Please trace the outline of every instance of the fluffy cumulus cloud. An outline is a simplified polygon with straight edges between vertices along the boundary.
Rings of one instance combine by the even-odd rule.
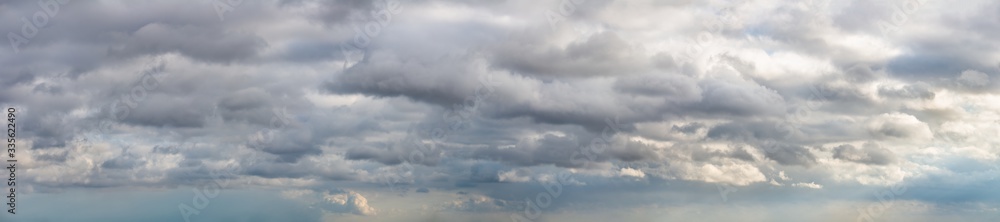
[[[642,178],[646,176],[641,170],[639,170],[631,168],[622,168],[618,174],[624,177],[635,177]]]
[[[1000,173],[1000,55],[998,1],[886,1],[666,0],[459,1],[455,0],[81,1],[0,1],[0,29],[8,41],[0,49],[0,105],[17,108],[17,166],[18,214],[0,214],[0,221],[68,221],[46,212],[62,212],[78,221],[126,221],[157,217],[165,221],[520,221],[694,220],[711,210],[717,220],[794,221],[800,219],[909,221],[913,219],[974,221],[999,217],[996,187]],[[82,201],[99,199],[118,212]],[[59,201],[51,195],[65,193],[71,198]]]
[[[312,206],[315,206],[331,213],[348,213],[367,216],[376,215],[376,209],[368,205],[367,199],[359,193],[352,191],[346,191],[335,193],[326,192],[322,193],[318,193],[312,190],[289,190],[281,192],[282,196],[288,199],[302,201]]]

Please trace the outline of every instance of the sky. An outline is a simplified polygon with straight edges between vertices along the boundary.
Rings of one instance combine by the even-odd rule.
[[[954,2],[934,0],[804,0],[551,0],[262,0],[136,1],[0,0],[0,29],[8,41],[0,45],[0,106],[16,109],[16,157],[16,180],[16,213],[0,213],[0,221],[306,221],[997,221],[1000,210],[1000,40],[1000,2],[984,0]]]

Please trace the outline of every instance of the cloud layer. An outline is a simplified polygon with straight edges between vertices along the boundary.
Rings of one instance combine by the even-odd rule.
[[[954,3],[921,0],[871,1],[623,1],[609,0],[521,1],[355,1],[276,0],[272,1],[55,1],[0,3],[0,31],[8,32],[9,43],[0,48],[0,104],[18,108],[18,162],[22,170],[18,189],[56,208],[72,208],[45,195],[59,193],[116,190],[180,193],[187,204],[187,190],[213,184],[236,197],[221,197],[191,221],[239,219],[247,216],[221,209],[243,209],[240,198],[287,203],[277,208],[304,221],[510,220],[513,216],[538,221],[602,221],[607,218],[692,220],[705,211],[722,210],[713,220],[793,221],[793,217],[843,221],[872,216],[873,220],[906,221],[913,218],[975,220],[998,216],[996,184],[1000,169],[1000,105],[998,33],[1000,3],[989,1]],[[168,205],[135,212],[177,221],[177,198],[148,197]],[[0,218],[60,220],[37,211]],[[889,209],[868,209],[869,204],[884,202],[886,190],[892,194]],[[133,218],[122,211],[122,217],[82,217],[97,221]],[[48,19],[44,24],[32,20],[38,11]],[[740,206],[771,208],[754,213]],[[259,217],[265,221],[288,221],[277,217]],[[893,187],[906,186],[905,192],[893,193]]]

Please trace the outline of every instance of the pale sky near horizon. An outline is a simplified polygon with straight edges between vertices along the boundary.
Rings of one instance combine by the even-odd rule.
[[[17,108],[17,214],[0,213],[0,221],[800,221],[997,221],[1000,213],[1000,40],[1000,1],[889,0],[885,1],[671,0],[456,0],[368,1],[364,0],[32,1],[0,0],[0,30],[8,41],[0,45],[0,106]]]

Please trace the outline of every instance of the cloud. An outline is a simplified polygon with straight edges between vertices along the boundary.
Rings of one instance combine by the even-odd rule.
[[[718,183],[731,184],[741,186],[749,185],[753,183],[765,181],[765,176],[754,166],[747,164],[732,163],[723,165],[707,164],[700,165],[690,164],[677,164],[676,170],[681,178],[688,180],[702,181],[710,183]]]
[[[335,194],[324,194],[323,199],[332,204],[333,204],[334,208],[341,208],[345,209],[350,212],[355,214],[371,216],[376,214],[376,210],[368,205],[367,199],[359,194],[352,191],[348,191],[347,193]]]
[[[891,164],[896,161],[896,156],[892,151],[885,148],[880,147],[876,144],[872,143],[866,143],[860,149],[848,144],[838,146],[833,149],[833,157],[836,159],[865,164],[884,165]]]
[[[214,62],[229,62],[251,58],[267,44],[264,40],[249,33],[223,32],[225,30],[212,27],[202,27],[190,25],[182,26],[173,26],[168,24],[152,23],[144,26],[135,31],[131,36],[118,45],[112,46],[108,52],[110,56],[123,57],[133,57],[139,55],[175,52],[200,60]]]
[[[822,189],[823,187],[824,186],[811,182],[809,183],[795,183],[791,185],[794,187],[799,187],[813,189]]]
[[[910,139],[923,140],[930,139],[933,135],[929,127],[926,123],[922,122],[912,115],[901,113],[885,113],[870,119],[868,123],[868,129],[871,134],[879,138],[898,139]]]
[[[512,170],[510,171],[500,172],[498,176],[500,182],[527,182],[531,180],[531,178],[527,176],[517,175],[522,171]]]
[[[816,157],[808,148],[793,145],[783,144],[775,144],[775,145],[764,148],[766,153],[765,156],[772,160],[784,165],[790,165],[811,166],[816,163]]]
[[[462,195],[460,199],[452,201],[446,205],[447,207],[461,211],[480,212],[487,212],[517,209],[519,205],[516,203],[506,201],[492,198],[480,195]]]
[[[641,71],[649,65],[650,59],[641,55],[641,49],[633,46],[613,32],[594,33],[587,39],[572,43],[562,47],[557,45],[541,34],[517,36],[497,47],[492,56],[493,63],[502,68],[526,75],[546,77],[587,77],[627,75]]]
[[[909,85],[897,88],[883,87],[879,88],[879,95],[885,97],[893,98],[916,99],[933,99],[935,95],[929,85],[925,84],[918,84],[916,85]]]
[[[631,168],[622,168],[619,173],[620,176],[627,177],[634,177],[643,178],[647,175],[640,170]]]
[[[225,195],[282,190],[297,209],[288,211],[314,222],[320,213],[338,221],[444,220],[479,221],[505,220],[535,203],[543,213],[533,221],[642,220],[670,218],[641,212],[705,212],[721,204],[749,204],[775,210],[790,196],[800,196],[803,210],[792,213],[741,213],[738,219],[763,222],[807,215],[855,215],[857,211],[842,212],[839,202],[872,202],[856,192],[908,184],[912,189],[896,200],[929,206],[919,212],[951,219],[976,220],[974,213],[988,214],[996,201],[980,194],[996,183],[990,161],[998,160],[998,60],[997,1],[975,1],[962,4],[928,1],[699,2],[695,1],[570,1],[484,0],[364,1],[274,0],[242,2],[220,16],[213,6],[237,1],[89,1],[67,3],[16,52],[8,43],[0,47],[0,106],[17,108],[18,173],[24,192],[34,195],[95,190],[128,191],[200,187],[211,183],[226,184]],[[23,21],[46,9],[35,3],[0,2],[0,31],[22,34]],[[250,202],[239,198],[214,201],[203,219],[278,221],[272,217],[220,210],[219,203]],[[28,217],[11,220],[65,221],[45,212],[60,211],[58,206],[25,209]],[[388,17],[379,13],[387,3],[399,3],[403,10]],[[969,205],[952,218],[944,208]],[[363,48],[352,46],[359,35],[370,40]],[[540,205],[540,193],[553,197],[547,208]]]
[[[974,70],[964,70],[957,79],[957,83],[961,86],[968,88],[975,89],[982,88],[986,86],[991,85],[990,78],[987,74]]]
[[[365,197],[358,193],[353,191],[323,192],[322,193],[311,190],[285,190],[280,193],[283,198],[302,201],[309,205],[319,207],[324,210],[335,213],[348,213],[366,216],[373,216],[377,215],[376,209],[368,205],[368,201]]]

